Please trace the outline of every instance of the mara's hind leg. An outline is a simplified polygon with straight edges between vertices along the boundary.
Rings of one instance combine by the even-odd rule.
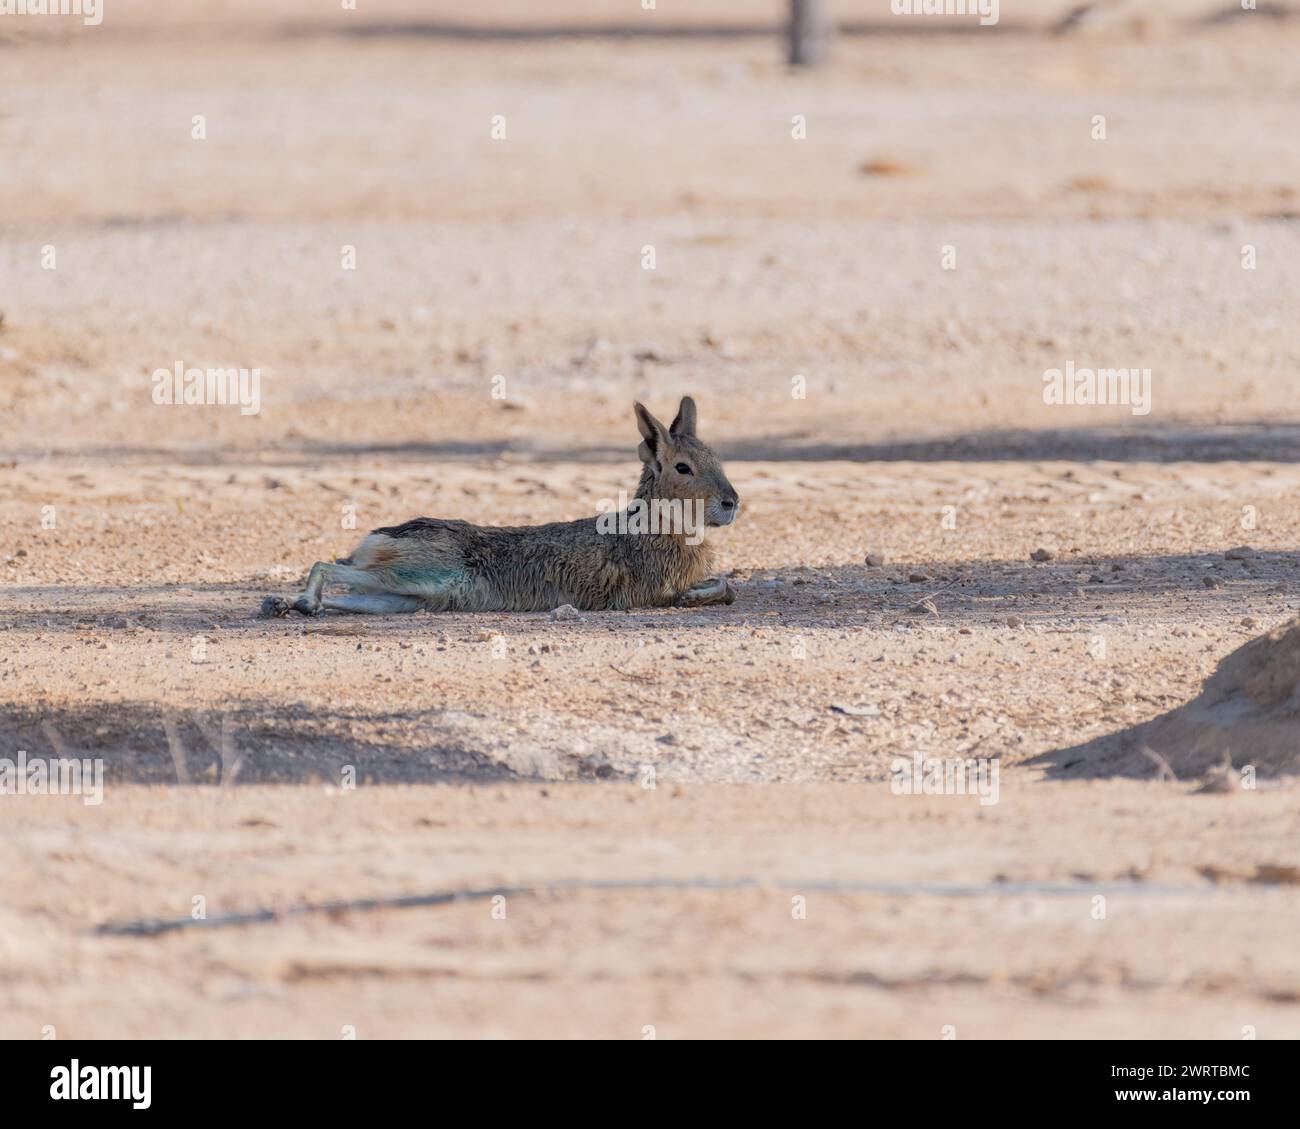
[[[268,597],[263,601],[261,612],[262,617],[284,616],[292,611],[309,616],[317,614],[322,610],[322,591],[326,583],[335,583],[349,586],[355,590],[364,593],[383,591],[384,586],[371,572],[349,565],[318,562],[311,567],[306,587],[301,595],[291,602],[278,597]]]
[[[294,601],[293,610],[305,615],[316,615],[321,609],[323,588],[327,583],[345,585],[354,591],[363,593],[383,591],[383,584],[369,571],[349,565],[319,562],[312,566],[304,592]]]
[[[322,597],[321,610],[325,611],[361,614],[395,614],[416,612],[424,606],[424,601],[417,597],[399,595],[388,593],[370,593],[336,596],[326,595]]]
[[[344,563],[317,563],[312,566],[304,591],[294,601],[269,596],[262,605],[262,617],[286,616],[291,611],[310,617],[326,610],[372,612],[401,612],[427,608],[433,612],[465,606],[481,596],[464,567],[459,550],[453,545],[434,544],[427,538],[391,537],[380,531],[370,534]],[[397,597],[401,600],[386,602],[334,601],[322,595],[326,585],[347,586],[356,597]]]
[[[676,607],[700,607],[718,604],[729,605],[735,602],[734,589],[722,578],[710,578],[682,592],[675,601]]]
[[[385,615],[390,614],[412,613],[421,610],[426,604],[421,598],[381,592],[360,594],[340,595],[322,594],[317,610],[308,614],[318,615],[324,612]],[[263,604],[262,614],[265,619],[286,615],[293,610],[300,610],[295,603],[276,597],[267,597]]]

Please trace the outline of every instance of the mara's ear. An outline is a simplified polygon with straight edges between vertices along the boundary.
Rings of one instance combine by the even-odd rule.
[[[674,437],[682,436],[693,438],[696,433],[696,404],[691,396],[684,396],[681,401],[677,415],[670,427],[670,435]]]
[[[653,416],[641,403],[637,402],[634,407],[639,431],[644,439],[637,450],[642,462],[651,463],[657,462],[657,457],[668,442],[668,434],[662,423]]]

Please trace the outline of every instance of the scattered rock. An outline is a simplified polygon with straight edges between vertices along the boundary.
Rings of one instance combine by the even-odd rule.
[[[936,604],[930,598],[925,598],[910,606],[908,610],[910,614],[919,615],[933,615],[937,616],[939,613]]]
[[[1020,616],[1012,614],[1007,616],[1005,621],[1007,626],[1013,628],[1022,626],[1024,621]]]
[[[924,583],[930,580],[929,574],[913,572],[908,574],[908,581],[911,583]]]
[[[1242,546],[1228,550],[1224,555],[1224,559],[1240,561],[1253,560],[1258,557],[1258,553],[1248,546]]]
[[[866,176],[895,177],[916,175],[919,171],[917,167],[904,161],[887,158],[868,159],[859,165],[859,173]]]
[[[1205,587],[1211,589],[1223,587],[1223,581],[1217,577],[1208,575],[1203,577],[1203,583]]]
[[[1105,192],[1114,189],[1114,183],[1111,179],[1104,176],[1080,176],[1067,181],[1065,186],[1068,190],[1080,192]]]
[[[1031,560],[1038,562],[1044,562],[1052,560],[1056,554],[1045,548],[1039,547],[1031,553]]]
[[[1245,616],[1240,621],[1240,625],[1247,628],[1254,628],[1258,626],[1258,622],[1256,618],[1252,616]]]
[[[582,620],[582,616],[572,604],[566,604],[553,609],[550,614],[551,620],[569,622]]]
[[[886,559],[884,555],[879,553],[868,553],[865,558],[865,564],[871,567],[881,567],[886,563]]]
[[[878,717],[881,712],[878,706],[871,704],[860,706],[855,706],[839,703],[831,703],[829,709],[833,712],[856,717]]]

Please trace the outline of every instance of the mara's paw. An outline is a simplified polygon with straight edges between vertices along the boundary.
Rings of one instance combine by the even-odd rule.
[[[286,616],[292,610],[289,601],[279,597],[269,596],[263,600],[258,614],[258,618],[268,619]]]
[[[304,596],[300,596],[291,605],[292,610],[303,616],[310,617],[320,614],[322,610],[322,605],[318,602],[312,603]]]

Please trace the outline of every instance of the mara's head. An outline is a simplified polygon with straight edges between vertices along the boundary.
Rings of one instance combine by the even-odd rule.
[[[667,428],[640,403],[635,404],[636,419],[642,438],[638,453],[645,466],[638,495],[653,498],[690,500],[703,504],[705,523],[710,526],[728,525],[734,521],[739,511],[739,498],[715,454],[696,434],[696,404],[690,396],[682,398],[676,418]]]

